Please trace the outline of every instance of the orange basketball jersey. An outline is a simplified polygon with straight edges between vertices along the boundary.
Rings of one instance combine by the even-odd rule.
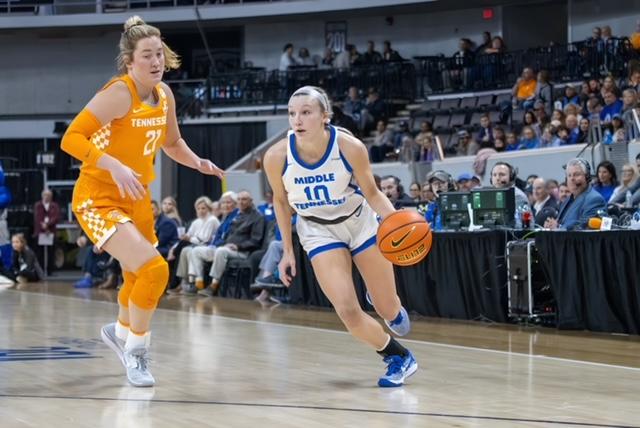
[[[153,162],[156,151],[164,144],[166,136],[168,103],[166,94],[160,85],[156,85],[155,91],[158,96],[157,105],[153,106],[143,103],[138,94],[133,81],[127,74],[114,78],[105,85],[102,90],[119,81],[123,81],[128,86],[132,101],[131,107],[124,117],[112,120],[92,135],[90,141],[100,150],[112,156],[141,175],[138,180],[144,185],[148,185],[155,178]],[[80,172],[105,183],[114,184],[110,173],[93,165],[83,164]]]

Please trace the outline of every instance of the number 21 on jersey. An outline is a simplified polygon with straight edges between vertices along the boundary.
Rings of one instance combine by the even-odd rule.
[[[153,129],[146,132],[146,136],[147,140],[144,146],[143,152],[143,156],[154,155],[157,144],[161,137],[162,131],[161,129]]]

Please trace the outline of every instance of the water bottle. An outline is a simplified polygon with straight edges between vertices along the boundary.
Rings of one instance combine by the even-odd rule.
[[[632,206],[632,194],[630,190],[627,190],[625,200],[625,208],[631,208]]]
[[[523,224],[522,223],[522,207],[520,206],[518,206],[516,210],[515,219],[515,229],[522,229]]]

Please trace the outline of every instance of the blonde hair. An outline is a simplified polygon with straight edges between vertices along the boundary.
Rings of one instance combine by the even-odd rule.
[[[164,203],[164,201],[170,201],[173,206],[173,210],[166,214],[165,215],[169,218],[171,218],[178,221],[181,225],[182,224],[182,220],[179,214],[179,211],[177,205],[177,201],[172,196],[168,196],[162,199],[162,203]]]
[[[25,248],[27,245],[27,241],[25,237],[24,233],[16,233],[12,235],[12,241],[14,238],[19,240]]]
[[[139,16],[135,15],[127,19],[124,25],[124,30],[121,36],[119,44],[119,53],[116,59],[118,72],[122,74],[127,74],[127,64],[133,60],[133,53],[138,42],[143,39],[156,36],[161,39],[161,34],[159,29],[153,26],[146,24]],[[165,71],[179,68],[181,63],[178,55],[163,41],[161,41],[164,53],[165,61]]]
[[[198,209],[197,208],[199,205],[204,203],[207,207],[210,212],[212,209],[212,202],[210,198],[206,196],[202,196],[198,198],[197,198],[194,204],[194,208]]]
[[[333,115],[332,107],[328,96],[325,91],[321,88],[313,86],[303,86],[295,91],[292,95],[291,98],[299,96],[310,96],[317,100],[323,113],[327,113],[330,120]]]

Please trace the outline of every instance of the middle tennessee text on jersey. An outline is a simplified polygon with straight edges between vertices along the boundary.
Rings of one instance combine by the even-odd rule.
[[[288,202],[300,216],[311,216],[331,220],[351,214],[363,202],[364,198],[358,188],[352,182],[352,169],[348,162],[340,152],[338,142],[338,130],[331,125],[329,142],[325,154],[316,164],[310,164],[304,161],[297,152],[295,135],[293,131],[288,132],[287,162],[283,175],[283,183],[288,195]]]

